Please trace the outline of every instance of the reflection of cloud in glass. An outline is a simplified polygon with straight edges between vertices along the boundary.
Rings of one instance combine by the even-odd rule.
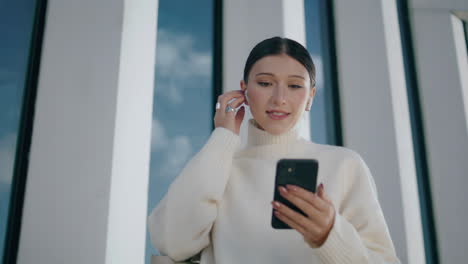
[[[194,50],[194,40],[191,35],[178,32],[177,33],[164,29],[158,29],[157,66],[157,78],[161,78],[157,82],[156,90],[169,99],[172,104],[179,104],[183,102],[182,90],[185,84],[192,81],[196,77],[201,77],[210,78],[211,72],[211,67],[212,59],[209,53],[205,52],[201,52]]]
[[[169,140],[167,137],[166,132],[161,122],[157,119],[153,119],[152,124],[152,129],[151,148],[151,152],[160,151],[166,148],[168,144],[168,140]]]
[[[190,157],[192,153],[192,148],[189,137],[185,136],[178,136],[171,140],[171,148],[168,149],[167,154],[168,160],[167,165],[163,166],[162,171],[163,175],[167,175],[172,174],[175,170],[179,171],[185,164]]]
[[[14,159],[15,155],[16,135],[11,133],[0,139],[0,183],[7,184],[11,184],[11,182],[13,171]]]
[[[168,187],[177,176],[190,158],[204,145],[212,129],[212,78],[213,50],[212,19],[213,1],[184,1],[164,0],[159,2],[155,81],[152,136],[149,195],[148,206],[148,213],[154,208],[167,191]],[[151,244],[147,235],[147,248],[146,263],[150,264],[150,255],[159,253]],[[186,8],[179,8],[182,3]]]
[[[152,137],[152,153],[156,152],[160,152],[165,154],[166,161],[159,162],[160,166],[157,173],[158,177],[168,177],[172,178],[175,177],[175,172],[178,172],[185,164],[192,154],[193,150],[192,145],[188,136],[176,136],[173,138],[168,137],[166,131],[163,124],[159,120],[155,119],[153,120]]]
[[[313,61],[315,65],[316,71],[316,89],[323,89],[324,82],[324,78],[323,71],[324,71],[323,66],[322,57],[318,55],[311,55]]]

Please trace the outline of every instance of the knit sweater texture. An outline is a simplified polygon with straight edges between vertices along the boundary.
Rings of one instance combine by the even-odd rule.
[[[368,167],[357,153],[346,148],[313,143],[300,137],[296,128],[280,135],[272,135],[255,126],[255,121],[249,120],[247,147],[241,148],[241,141],[239,136],[225,128],[216,128],[205,145],[187,164],[180,174],[170,186],[167,193],[149,216],[148,223],[152,242],[159,251],[177,261],[186,260],[201,251],[201,263],[206,264],[263,263],[274,264],[297,263],[349,264],[362,263],[399,263],[378,198],[374,181]],[[307,159],[316,159],[319,164],[317,184],[323,183],[326,193],[332,202],[335,209],[335,219],[331,230],[323,245],[318,248],[311,248],[305,241],[301,234],[293,229],[272,229],[271,224],[273,196],[277,161],[284,158]]]

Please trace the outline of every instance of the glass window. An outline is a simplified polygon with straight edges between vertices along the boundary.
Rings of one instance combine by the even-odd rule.
[[[331,1],[323,0],[304,0],[306,35],[306,45],[308,50],[311,55],[316,67],[316,93],[310,115],[311,131],[312,140],[316,143],[338,145],[342,145],[341,127],[337,83],[336,65],[335,60],[333,22]]]
[[[24,122],[22,115],[25,93],[32,87],[25,87],[28,85],[27,78],[31,78],[31,60],[30,55],[33,37],[33,29],[37,30],[37,25],[35,29],[35,17],[37,1],[33,0],[18,0],[16,1],[1,1],[0,4],[0,82],[0,250],[0,260],[6,258],[6,232],[11,226],[7,227],[10,207],[14,198],[11,197],[14,183],[14,172],[17,152],[22,152],[23,150],[18,149],[19,143],[25,135],[20,134],[20,129]],[[15,173],[15,180],[19,176]],[[8,261],[14,261],[10,257]],[[9,252],[10,255],[15,253]]]
[[[214,4],[213,0],[194,1],[172,0],[159,0],[155,82],[153,116],[148,211],[148,215],[165,194],[170,184],[179,173],[188,160],[206,143],[213,127],[213,82],[212,78],[213,62],[213,13]],[[147,233],[146,246],[146,263],[150,263],[150,256],[159,254],[152,244]]]

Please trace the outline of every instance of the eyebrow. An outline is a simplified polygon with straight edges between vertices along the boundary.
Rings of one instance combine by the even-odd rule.
[[[259,73],[254,76],[262,75],[265,75],[274,76],[274,74],[270,73]],[[287,77],[293,77],[300,78],[305,80],[306,79],[302,76],[298,75],[290,75]]]

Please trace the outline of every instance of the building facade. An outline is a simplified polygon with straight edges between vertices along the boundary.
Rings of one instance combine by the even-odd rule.
[[[146,216],[159,200],[183,164],[201,147],[211,131],[215,98],[225,91],[238,89],[248,52],[259,41],[272,36],[290,37],[307,46],[317,66],[318,96],[310,118],[304,121],[302,135],[320,143],[342,145],[360,153],[372,171],[377,186],[378,194],[401,263],[464,263],[468,231],[463,227],[468,218],[468,205],[463,202],[468,181],[468,76],[467,38],[468,2],[460,0],[357,0],[353,1],[271,0],[152,1],[146,0],[90,1],[25,0],[0,5],[3,21],[0,30],[3,36],[16,40],[4,45],[0,52],[5,59],[0,65],[1,90],[0,169],[1,204],[0,225],[4,263],[149,263],[149,256],[157,253],[147,238]],[[10,32],[26,32],[22,38]]]

